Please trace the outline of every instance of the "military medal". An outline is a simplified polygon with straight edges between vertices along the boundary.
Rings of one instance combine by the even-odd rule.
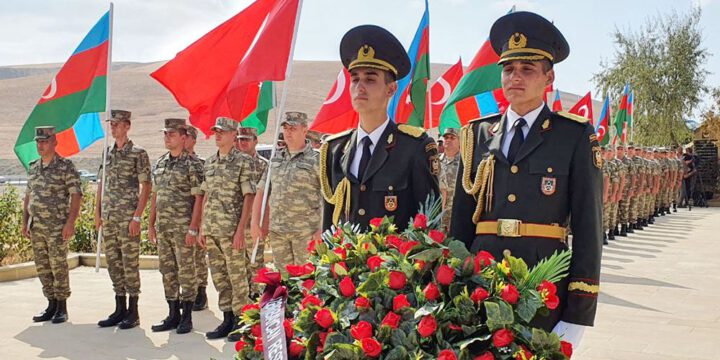
[[[544,195],[549,196],[554,194],[556,189],[556,178],[552,177],[543,177],[541,181],[541,190]]]
[[[385,209],[390,212],[392,212],[396,210],[398,205],[397,200],[397,196],[385,196],[384,201],[385,205]]]
[[[542,131],[545,131],[550,130],[550,121],[549,119],[545,119],[542,124],[541,127]]]

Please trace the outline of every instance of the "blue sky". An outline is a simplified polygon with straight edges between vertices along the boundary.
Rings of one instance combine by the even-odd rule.
[[[720,86],[720,24],[720,0],[644,0],[640,1],[528,0],[430,0],[431,62],[454,63],[461,55],[466,65],[485,39],[494,20],[516,5],[517,9],[537,12],[554,22],[567,38],[571,48],[570,58],[556,67],[557,76],[556,87],[563,91],[581,94],[594,89],[590,79],[598,71],[601,60],[611,61],[615,53],[611,36],[614,29],[638,29],[646,19],[675,10],[686,14],[694,5],[703,8],[702,23],[704,46],[712,53],[706,67],[712,73],[706,83],[714,88]],[[114,61],[155,61],[168,59],[196,39],[249,4],[248,0],[116,0],[115,5],[115,37],[113,55]],[[0,66],[6,65],[63,62],[98,18],[108,7],[108,2],[93,0],[4,0],[0,2]],[[295,58],[299,60],[338,60],[338,43],[344,32],[355,25],[372,23],[387,27],[408,47],[423,11],[423,0],[304,0]]]

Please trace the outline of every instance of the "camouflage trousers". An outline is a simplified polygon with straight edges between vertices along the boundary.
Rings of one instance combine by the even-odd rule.
[[[621,224],[627,224],[629,221],[629,216],[630,204],[631,200],[628,197],[628,195],[624,195],[622,199],[620,201],[618,205],[618,222]]]
[[[615,227],[618,223],[618,202],[612,202],[610,206],[609,227],[611,229],[615,228]]]
[[[314,231],[303,233],[292,233],[294,234],[285,233],[281,234],[276,232],[270,231],[268,236],[269,243],[272,249],[273,257],[273,261],[275,265],[283,274],[287,274],[286,265],[291,264],[304,264],[308,259],[309,255],[307,251],[307,247],[308,243],[312,238]]]
[[[245,258],[248,285],[251,291],[251,293],[260,294],[264,288],[264,285],[254,282],[253,280],[258,270],[264,267],[264,255],[265,243],[264,239],[260,239],[254,265],[251,261],[254,241],[250,232],[249,227],[245,233],[246,237]]]
[[[640,199],[640,195],[639,197],[637,194],[630,198],[629,205],[628,222],[632,224],[636,224],[639,217]]]
[[[130,236],[128,228],[129,222],[116,223],[105,220],[103,226],[103,245],[109,272],[115,294],[121,296],[127,295],[132,296],[140,295],[139,257],[140,247],[140,236]]]
[[[208,270],[207,249],[200,246],[196,244],[194,254],[195,258],[195,262],[196,282],[197,287],[207,287],[208,283]]]
[[[664,190],[661,189],[656,195],[655,198],[655,203],[654,205],[655,209],[660,208],[662,205],[663,207],[664,199]]]
[[[48,299],[65,300],[70,296],[69,276],[69,272],[67,260],[68,248],[68,242],[62,240],[62,224],[51,229],[41,228],[37,226],[33,226],[31,230],[31,240],[36,269],[38,276],[42,285],[42,291],[44,296]]]
[[[159,270],[162,275],[165,296],[166,300],[194,301],[197,294],[196,276],[195,267],[195,246],[185,246],[186,227],[175,231],[165,231],[157,233],[157,238],[159,261]]]
[[[445,232],[449,233],[451,220],[453,202],[452,198],[448,197],[446,201],[446,209],[444,209],[444,211],[441,222],[441,226],[440,229]]]
[[[249,295],[249,289],[247,281],[247,270],[245,256],[239,252],[246,252],[245,248],[238,251],[233,248],[232,243],[233,241],[232,236],[227,237],[209,236],[205,236],[209,261],[209,266],[213,283],[218,293],[218,305],[220,310],[224,312],[231,311],[236,315],[240,315],[242,307],[250,302]]]
[[[608,203],[603,203],[602,220],[603,218],[603,231],[606,232],[609,230],[610,226],[609,227],[610,221],[610,208],[611,202],[606,202]]]
[[[654,211],[655,205],[655,196],[652,194],[648,194],[647,200],[645,217],[649,217]]]

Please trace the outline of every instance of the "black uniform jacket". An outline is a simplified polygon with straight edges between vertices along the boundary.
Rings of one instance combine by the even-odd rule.
[[[472,162],[470,179],[474,179],[479,163],[491,155],[495,157],[492,206],[491,211],[482,213],[479,221],[491,221],[499,219],[515,219],[527,223],[567,226],[571,229],[573,254],[568,278],[557,284],[561,305],[547,318],[539,320],[536,325],[550,330],[559,320],[589,326],[593,324],[596,311],[602,243],[602,183],[600,150],[594,130],[587,120],[564,113],[553,113],[545,106],[532,126],[516,157],[515,164],[510,164],[501,150],[507,117],[498,115],[473,121],[462,130],[465,136],[473,135],[466,147],[460,150],[464,160],[472,154]],[[460,163],[452,213],[451,236],[463,241],[471,251],[487,250],[500,260],[505,249],[511,250],[512,255],[524,259],[530,267],[557,251],[567,249],[567,244],[562,240],[538,237],[509,237],[492,234],[476,235],[476,224],[471,219],[476,207],[476,198],[466,193],[462,186],[464,166]]]

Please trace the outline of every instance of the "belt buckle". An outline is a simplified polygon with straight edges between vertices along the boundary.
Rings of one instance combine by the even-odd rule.
[[[521,220],[513,219],[498,219],[497,222],[498,226],[497,227],[497,235],[505,237],[521,237],[520,229],[522,222]]]

